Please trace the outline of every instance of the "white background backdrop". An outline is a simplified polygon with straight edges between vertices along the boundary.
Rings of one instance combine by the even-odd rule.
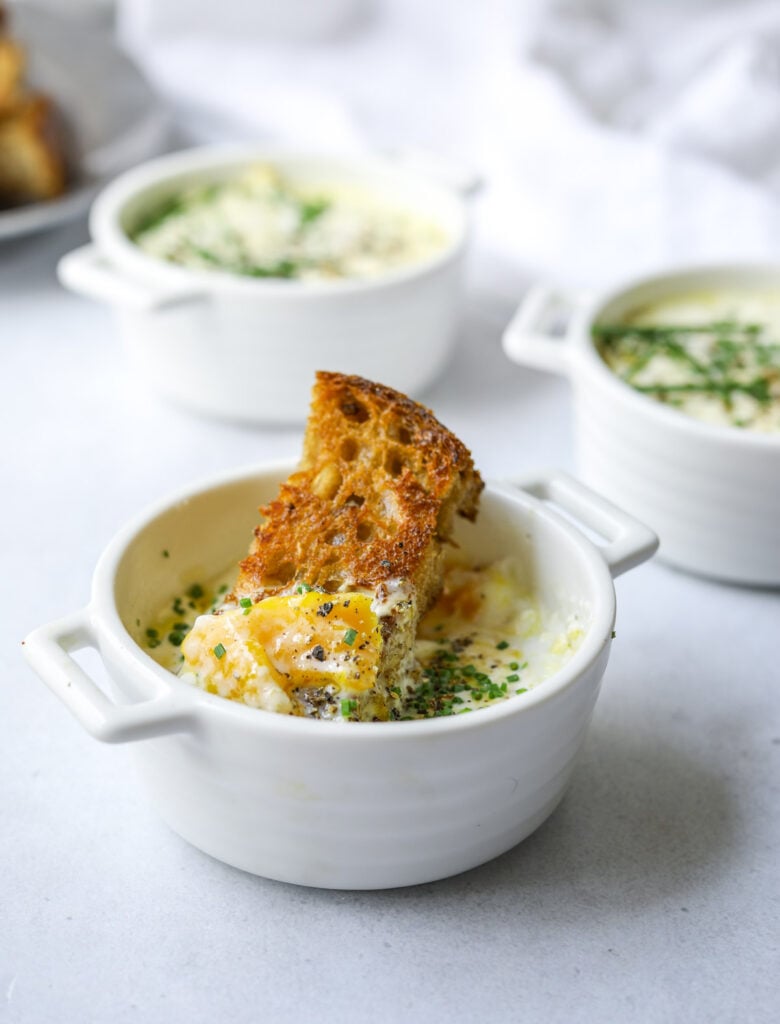
[[[778,593],[723,586],[650,564],[618,581],[618,636],[584,755],[564,804],[532,838],[493,863],[448,881],[397,892],[353,894],[305,890],[244,875],[205,857],[168,832],[149,809],[128,749],[104,747],[87,737],[22,662],[19,640],[34,626],[85,604],[94,561],[117,528],[164,492],[227,467],[298,452],[300,431],[252,429],[197,419],[157,403],[143,383],[129,378],[109,312],[61,291],[54,274],[57,257],[87,238],[83,222],[0,247],[0,329],[4,390],[2,566],[4,570],[0,883],[0,1020],[26,1024],[98,1021],[428,1022],[529,1021],[767,1022],[776,1020],[778,961]],[[123,5],[123,30],[191,138],[250,137],[282,133],[343,146],[416,144],[478,167],[489,181],[480,203],[468,310],[453,365],[425,400],[471,448],[485,476],[510,476],[552,465],[573,469],[569,396],[563,382],[507,364],[499,350],[500,328],[529,279],[543,274],[583,285],[608,283],[630,270],[696,257],[777,256],[776,168],[758,144],[749,167],[734,164],[775,123],[778,50],[769,26],[777,4],[594,5],[415,4],[401,0],[371,7],[346,30],[326,39],[257,38],[232,27],[239,5],[223,2],[205,60],[203,33],[183,31],[189,5],[172,33],[162,31],[171,3]],[[709,124],[743,130],[740,145],[716,154],[680,127],[692,105]],[[747,91],[767,121],[753,136],[728,104]]]

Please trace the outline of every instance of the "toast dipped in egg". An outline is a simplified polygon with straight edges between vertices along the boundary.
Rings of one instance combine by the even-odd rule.
[[[442,583],[444,547],[451,539],[456,516],[474,520],[483,484],[467,448],[424,407],[392,389],[354,376],[322,372],[317,374],[300,467],[281,486],[278,496],[260,510],[263,517],[223,613],[198,620],[182,648],[185,660],[198,675],[207,668],[215,692],[277,711],[313,717],[384,720],[392,717],[400,696],[399,682],[414,670],[414,645],[419,619],[438,597]],[[217,664],[200,665],[204,652]]]

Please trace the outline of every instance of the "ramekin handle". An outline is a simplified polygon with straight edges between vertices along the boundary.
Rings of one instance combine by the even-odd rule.
[[[36,629],[23,641],[27,661],[46,684],[93,737],[107,743],[129,742],[187,730],[195,723],[191,704],[170,690],[148,700],[126,705],[113,703],[71,656],[72,652],[88,647],[99,649],[88,608]]]
[[[505,354],[513,361],[536,368],[561,373],[568,373],[572,351],[570,340],[572,317],[575,311],[585,303],[586,296],[575,293],[568,293],[551,286],[540,284],[529,289],[503,334],[502,343]]]
[[[203,298],[204,292],[191,288],[168,288],[147,286],[126,276],[115,268],[94,243],[89,243],[63,256],[58,263],[57,271],[60,282],[69,289],[79,294],[107,303],[141,311],[148,311]]]
[[[604,538],[605,544],[597,546],[609,569],[613,578],[640,564],[650,558],[658,548],[659,540],[652,530],[592,490],[584,484],[563,472],[555,472],[538,478],[513,482],[520,488],[538,498],[557,505],[578,524]]]

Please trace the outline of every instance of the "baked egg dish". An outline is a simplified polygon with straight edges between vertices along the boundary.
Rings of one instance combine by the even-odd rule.
[[[382,623],[386,609],[372,594],[348,591],[330,595],[304,586],[256,603],[225,601],[228,583],[195,584],[165,607],[146,630],[142,642],[158,663],[204,691],[268,711],[334,720],[408,720],[468,713],[529,692],[564,666],[578,648],[587,626],[578,614],[563,615],[541,605],[523,584],[520,567],[510,558],[480,568],[454,560],[445,568],[442,593],[419,623],[411,658],[391,686],[389,709],[376,699],[376,685],[383,644]],[[396,594],[396,606],[406,599]]]
[[[207,585],[195,582],[146,628],[146,644],[155,657],[185,680],[213,694],[267,711],[332,720],[383,721],[432,717],[467,712],[524,692],[557,669],[575,649],[582,633],[578,622],[559,624],[543,613],[523,585],[521,569],[510,558],[475,567],[460,561],[454,531],[456,517],[476,520],[483,483],[467,448],[424,407],[393,390],[358,377],[319,372],[299,466],[279,487],[278,496],[260,508],[262,520],[237,573]]]

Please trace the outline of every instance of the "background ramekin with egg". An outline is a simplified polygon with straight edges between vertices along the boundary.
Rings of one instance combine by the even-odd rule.
[[[540,604],[564,618],[575,615],[584,633],[578,647],[560,669],[528,691],[472,713],[415,721],[379,722],[321,721],[256,709],[195,688],[153,660],[143,642],[143,626],[156,615],[161,604],[196,578],[215,577],[241,558],[260,503],[270,499],[291,468],[285,465],[232,473],[179,494],[146,513],[114,539],[97,565],[89,607],[30,634],[24,647],[32,666],[92,735],[106,742],[132,742],[151,797],[168,825],[195,846],[232,865],[266,877],[317,887],[365,889],[410,885],[445,877],[483,863],[512,847],[539,826],[561,800],[582,745],[608,659],[615,618],[613,577],[649,558],[658,544],[652,532],[569,477],[556,474],[527,485],[493,484],[486,487],[477,524],[461,523],[457,541],[476,564],[513,555]],[[71,655],[84,646],[98,649],[114,684],[107,696]],[[604,539],[598,547],[551,503]]]
[[[733,583],[780,587],[780,434],[702,421],[633,388],[609,368],[594,343],[594,329],[627,321],[636,311],[688,295],[752,291],[776,296],[780,290],[780,267],[771,265],[738,265],[691,268],[638,279],[599,296],[578,295],[545,285],[532,287],[505,333],[503,346],[509,358],[524,365],[568,376],[574,391],[578,470],[586,482],[654,527],[661,540],[659,557],[676,567]]]
[[[253,422],[297,422],[306,406],[313,372],[322,364],[384,382],[403,392],[418,395],[442,373],[453,347],[459,318],[468,230],[467,205],[457,190],[390,159],[303,154],[280,149],[246,146],[198,148],[152,160],[120,176],[95,200],[90,217],[91,243],[65,256],[59,264],[59,278],[70,289],[114,306],[129,359],[143,382],[173,402],[205,414]],[[327,193],[328,186],[358,189],[387,204],[389,217],[395,208],[434,224],[442,235],[441,245],[430,255],[371,277],[322,281],[246,276],[221,270],[179,265],[146,252],[131,238],[141,223],[191,187],[219,185],[262,164],[273,166],[287,181]]]

